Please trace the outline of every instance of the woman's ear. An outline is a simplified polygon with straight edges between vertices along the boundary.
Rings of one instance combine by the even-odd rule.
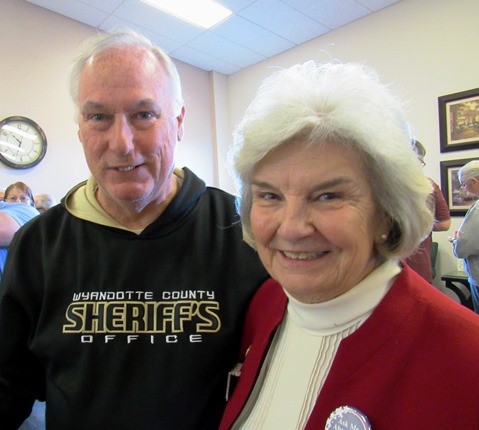
[[[389,216],[384,213],[381,215],[377,228],[375,238],[375,243],[378,244],[382,244],[386,242],[389,236],[391,229],[392,222],[391,221]]]

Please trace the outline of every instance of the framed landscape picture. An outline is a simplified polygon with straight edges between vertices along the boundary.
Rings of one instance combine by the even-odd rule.
[[[438,98],[439,121],[440,135],[440,152],[445,152],[469,149],[479,148],[479,88],[453,94],[442,96]]]

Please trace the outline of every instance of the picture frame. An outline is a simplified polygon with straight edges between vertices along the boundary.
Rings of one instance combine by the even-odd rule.
[[[459,159],[443,161],[440,162],[441,190],[447,203],[448,204],[451,216],[464,216],[469,208],[477,201],[478,197],[476,197],[472,194],[461,188],[457,175],[459,169],[470,161],[477,159],[478,158],[469,158],[465,159]]]
[[[445,152],[479,148],[479,88],[473,89],[443,96],[438,97],[439,126],[440,136],[440,153]]]

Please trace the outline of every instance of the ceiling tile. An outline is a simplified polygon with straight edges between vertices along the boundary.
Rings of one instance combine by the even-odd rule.
[[[212,32],[216,34],[232,41],[244,47],[249,47],[254,51],[264,56],[269,57],[296,46],[295,44],[239,16],[235,15],[229,19],[213,28]]]
[[[97,27],[108,15],[107,13],[95,7],[90,6],[84,3],[77,1],[47,0],[29,0],[30,3],[43,7],[57,13],[75,20],[84,23],[93,27]]]
[[[227,75],[237,72],[242,69],[239,67],[228,63],[222,60],[206,54],[193,48],[186,46],[183,47],[170,54],[173,58],[195,66],[208,71],[214,70]]]
[[[168,53],[184,45],[182,43],[176,40],[173,40],[165,36],[146,29],[140,26],[116,17],[115,16],[111,16],[105,20],[98,28],[103,31],[112,31],[124,29],[126,28],[134,30],[148,38],[166,52]]]
[[[216,2],[227,8],[233,12],[235,13],[244,8],[258,0],[216,0]]]
[[[381,9],[389,6],[401,0],[355,0],[359,3],[363,5],[373,11],[377,11]]]
[[[312,18],[330,29],[334,29],[358,19],[372,12],[369,9],[353,0],[281,0],[285,3]]]
[[[213,33],[205,33],[187,45],[213,56],[214,57],[223,59],[227,62],[241,67],[245,67],[265,59],[265,57],[249,49],[243,47],[239,45]]]
[[[180,42],[185,43],[200,35],[203,31],[200,27],[196,27],[177,18],[150,6],[138,0],[126,0],[115,12],[115,16],[122,19],[127,22],[137,23],[142,27],[155,33],[164,35]]]
[[[240,16],[296,44],[300,44],[327,32],[329,30],[319,23],[279,0],[262,0],[254,3],[242,10],[238,12]]]
[[[131,28],[145,35],[175,58],[205,70],[213,70],[226,74],[230,74],[324,34],[331,29],[339,27],[402,0],[215,0],[235,13],[232,16],[211,29],[206,30],[183,21],[138,0],[17,0],[25,1],[86,24],[104,31],[125,28]]]
[[[89,5],[106,12],[112,13],[118,6],[122,4],[124,0],[75,0],[75,1]],[[53,1],[51,0],[42,0],[45,1]],[[61,2],[65,3],[65,1]]]

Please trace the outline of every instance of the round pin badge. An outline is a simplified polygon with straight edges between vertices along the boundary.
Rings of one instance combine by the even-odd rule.
[[[326,423],[325,430],[348,430],[352,429],[359,430],[372,430],[370,423],[367,417],[359,410],[353,407],[349,406],[341,406],[332,412],[329,417]]]

